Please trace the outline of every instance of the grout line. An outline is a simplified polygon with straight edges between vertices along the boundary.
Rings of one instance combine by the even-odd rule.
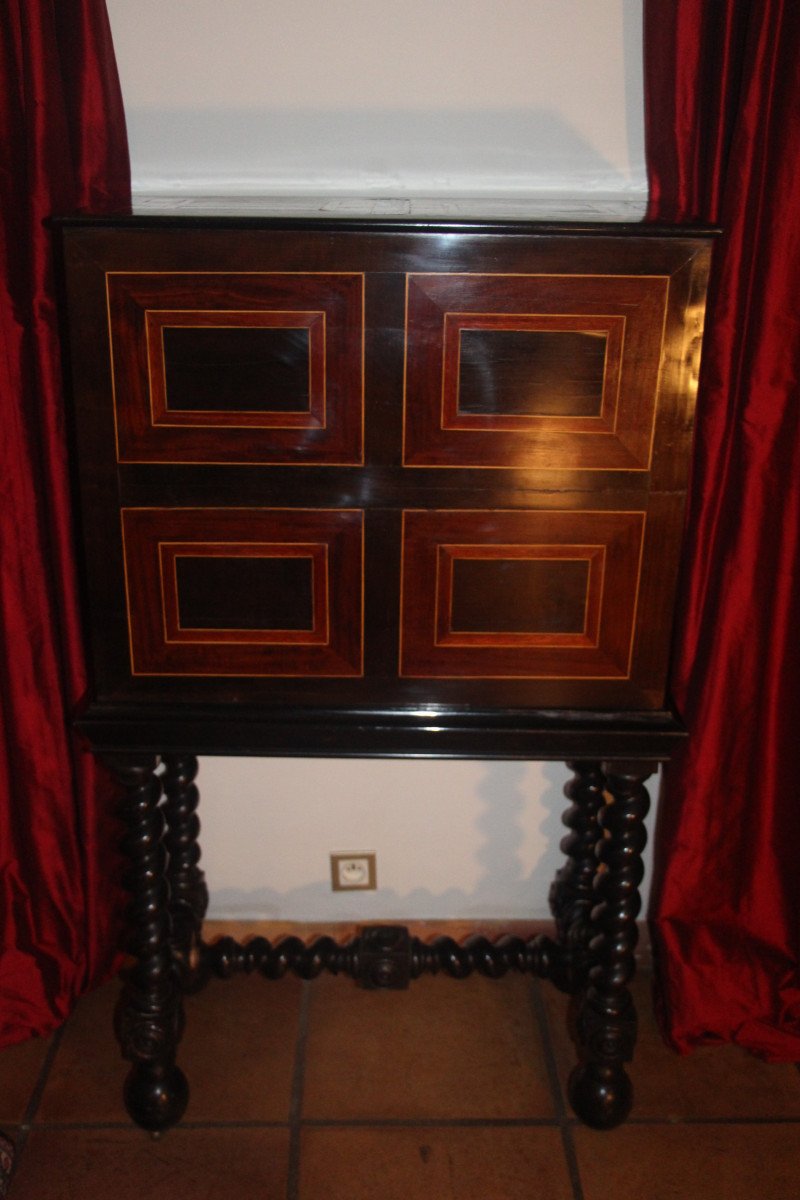
[[[759,1126],[768,1125],[779,1125],[783,1126],[800,1125],[800,1116],[789,1117],[778,1115],[774,1116],[693,1116],[689,1117],[661,1116],[644,1117],[628,1116],[622,1126],[635,1126],[648,1127],[662,1125],[673,1127],[678,1126],[708,1126],[715,1125],[728,1126],[751,1125]],[[574,1127],[581,1127],[582,1122],[574,1117],[569,1123]]]
[[[20,1124],[27,1127],[31,1126],[39,1107],[52,1065],[58,1051],[66,1029],[66,1022],[55,1032],[52,1043],[47,1052]]]
[[[310,1128],[366,1128],[370,1129],[393,1128],[517,1128],[554,1127],[559,1123],[554,1118],[505,1118],[477,1117],[473,1118],[421,1117],[410,1116],[402,1118],[306,1118],[303,1122],[304,1126]]]
[[[573,1200],[584,1200],[584,1196],[572,1131],[573,1122],[567,1109],[561,1087],[547,1012],[541,993],[541,985],[538,980],[534,980],[531,993],[533,1007],[540,1029],[544,1058],[561,1135],[563,1152],[573,1194]]]
[[[13,1138],[14,1156],[12,1171],[12,1179],[19,1169],[20,1163],[36,1113],[40,1105],[52,1065],[63,1037],[66,1026],[64,1023],[55,1033],[51,1044],[47,1051],[23,1115],[17,1127],[17,1135]]]
[[[498,1117],[409,1117],[392,1118],[305,1118],[299,1123],[308,1128],[479,1128],[517,1128],[562,1127],[562,1120],[558,1117]],[[774,1116],[716,1116],[677,1117],[673,1116],[628,1117],[623,1126],[651,1127],[656,1126],[789,1126],[800,1125],[800,1117]],[[182,1119],[174,1131],[196,1131],[220,1129],[247,1130],[290,1129],[290,1122],[278,1120],[231,1120],[213,1119],[193,1121]],[[70,1122],[52,1121],[36,1122],[35,1129],[48,1132],[59,1131],[116,1130],[140,1134],[144,1132],[130,1120]],[[566,1122],[570,1129],[587,1128],[578,1118],[567,1115]],[[23,1124],[10,1122],[5,1127],[21,1130]],[[25,1126],[27,1133],[32,1126]]]
[[[302,1111],[305,1076],[305,1059],[308,1034],[311,991],[309,981],[305,981],[302,988],[289,1113],[289,1154],[286,1196],[288,1200],[298,1200],[300,1175],[300,1144]]]
[[[173,1132],[221,1129],[246,1130],[287,1129],[287,1121],[231,1120],[222,1120],[190,1121],[182,1119],[177,1125],[171,1126],[161,1134],[161,1138],[166,1138]],[[131,1120],[123,1121],[61,1122],[38,1122],[34,1128],[44,1131],[87,1131],[91,1130],[114,1131],[126,1131],[136,1135],[147,1135],[147,1131],[143,1129]]]
[[[303,1118],[300,1124],[307,1128],[484,1128],[561,1128],[562,1122],[559,1118],[427,1117],[410,1117],[394,1118]],[[716,1117],[712,1116],[680,1117],[668,1116],[638,1117],[632,1116],[626,1119],[624,1126],[648,1127],[661,1126],[800,1126],[800,1117],[786,1117],[777,1115],[758,1117]],[[228,1120],[214,1119],[191,1121],[182,1119],[174,1131],[287,1129],[291,1126],[286,1120]],[[145,1132],[131,1121],[97,1121],[75,1122],[44,1121],[35,1123],[36,1131],[125,1131],[137,1135]],[[587,1128],[579,1119],[568,1115],[565,1123],[572,1129]],[[10,1122],[5,1129],[23,1130],[22,1124]],[[26,1134],[33,1127],[25,1126]],[[165,1131],[164,1138],[174,1130]],[[20,1144],[15,1136],[15,1147]]]

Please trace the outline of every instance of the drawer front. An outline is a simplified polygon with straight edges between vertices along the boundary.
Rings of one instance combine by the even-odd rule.
[[[110,273],[106,277],[118,462],[223,462],[360,464],[362,460],[363,396],[363,275],[355,274],[256,272],[248,273]]]
[[[642,512],[539,511],[412,511],[403,514],[400,675],[427,678],[488,678],[629,679],[646,514]]]
[[[355,510],[122,508],[121,518],[132,675],[279,676],[358,676],[362,675],[363,513]]]
[[[411,275],[408,280],[404,462],[410,466],[429,466],[646,471],[650,468],[669,278],[665,276],[449,275]]]
[[[65,240],[94,675],[100,699],[382,711],[423,706],[645,710],[663,707],[708,259],[707,242],[691,237],[353,229],[177,228],[144,222],[67,228]]]

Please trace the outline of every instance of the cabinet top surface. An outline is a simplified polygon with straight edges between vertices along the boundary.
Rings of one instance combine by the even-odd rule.
[[[266,197],[138,197],[131,213],[105,216],[66,214],[53,218],[56,226],[90,226],[134,228],[151,228],[177,226],[281,227],[306,228],[322,225],[348,230],[440,231],[444,228],[467,232],[486,232],[627,237],[706,237],[720,232],[712,226],[658,224],[616,215],[612,218],[588,203],[583,209],[565,212],[548,201],[481,198],[456,198]]]

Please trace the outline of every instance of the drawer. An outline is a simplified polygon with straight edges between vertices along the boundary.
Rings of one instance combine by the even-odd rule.
[[[298,272],[200,273],[109,272],[106,276],[111,360],[118,462],[222,462],[359,464],[362,460],[363,394],[363,274]]]
[[[651,461],[669,279],[666,275],[645,276],[524,274],[494,275],[462,274],[414,275],[408,277],[404,464],[411,466],[490,467],[504,469],[648,471]]]

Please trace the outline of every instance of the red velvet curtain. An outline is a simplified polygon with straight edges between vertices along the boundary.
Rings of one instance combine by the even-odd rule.
[[[793,759],[800,735],[800,127],[800,4],[792,0],[645,0],[646,135],[651,188],[650,218],[719,222],[725,230],[716,254],[698,408],[697,442],[672,693],[689,726],[691,741],[667,773],[659,811],[652,913],[658,992],[665,1034],[679,1050],[708,1041],[734,1041],[769,1059],[800,1061],[800,806]]]
[[[119,911],[106,868],[118,837],[107,787],[87,755],[76,753],[67,734],[66,717],[86,686],[77,614],[51,238],[43,223],[50,214],[83,211],[102,213],[130,208],[130,179],[123,111],[104,0],[4,0],[0,7],[0,137],[4,150],[0,184],[0,668],[0,1045],[50,1030],[66,1016],[74,999],[110,969]]]

